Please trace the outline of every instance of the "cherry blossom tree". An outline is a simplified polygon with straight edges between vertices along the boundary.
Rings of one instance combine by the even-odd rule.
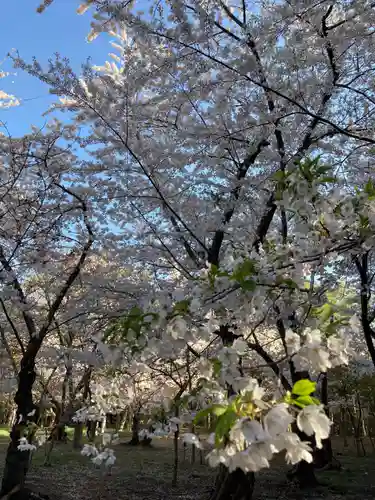
[[[28,467],[29,452],[18,448],[25,431],[31,432],[30,425],[38,418],[38,406],[34,404],[32,390],[36,375],[35,368],[36,356],[53,323],[56,314],[76,279],[93,244],[94,238],[93,226],[90,220],[90,212],[84,197],[74,191],[66,181],[67,165],[71,165],[75,160],[70,148],[59,147],[56,143],[63,133],[59,125],[55,123],[45,135],[37,132],[21,139],[1,138],[1,229],[0,238],[1,294],[0,298],[3,318],[19,345],[22,353],[17,377],[18,385],[15,401],[17,407],[16,419],[11,432],[11,440],[7,452],[1,492],[4,495],[18,490],[22,484]],[[38,297],[26,296],[24,289],[25,282],[42,268],[52,274],[66,255],[67,248],[76,258],[65,268],[65,278],[56,280],[55,284],[50,286],[52,300],[44,315],[32,313],[38,302]],[[65,138],[69,141],[69,129],[65,133]]]
[[[205,373],[196,400],[211,394],[211,400],[197,418],[212,412],[218,417],[209,463],[221,469],[212,499],[248,500],[253,492],[253,472],[267,466],[274,453],[285,449],[287,462],[298,464],[297,475],[301,485],[315,485],[312,453],[328,437],[330,424],[323,408],[312,395],[316,387],[312,377],[350,359],[348,340],[349,318],[327,318],[327,291],[336,288],[348,262],[354,258],[362,284],[361,317],[370,354],[372,347],[368,255],[374,244],[374,186],[371,176],[374,151],[373,27],[375,14],[372,4],[366,1],[281,2],[149,2],[143,13],[136,2],[94,1],[82,3],[79,12],[95,7],[90,39],[105,31],[114,36],[112,61],[96,67],[83,66],[81,76],[74,73],[66,60],[56,57],[45,70],[37,61],[30,64],[17,57],[14,64],[47,83],[60,100],[50,111],[67,111],[75,124],[70,132],[91,157],[74,170],[74,182],[84,187],[85,196],[90,198],[97,223],[96,236],[107,254],[149,277],[149,285],[140,286],[133,299],[138,309],[136,321],[143,349],[133,353],[133,362],[144,363],[150,354],[166,361],[187,351],[196,352],[195,343],[216,341],[216,355],[200,361]],[[249,350],[256,351],[289,391],[276,400],[265,400],[261,386],[243,370]],[[271,354],[259,339],[274,334],[277,346]],[[60,182],[55,187],[68,197],[75,193]],[[194,435],[189,439],[199,447],[199,439]]]

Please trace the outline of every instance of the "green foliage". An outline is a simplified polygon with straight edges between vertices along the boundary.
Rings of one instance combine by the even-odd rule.
[[[288,404],[297,406],[301,408],[311,405],[320,405],[320,400],[310,395],[316,390],[316,383],[310,380],[306,379],[302,379],[295,383],[292,389],[292,393],[288,393],[283,400]]]
[[[296,289],[298,288],[298,284],[293,280],[290,278],[285,278],[281,276],[278,276],[276,279],[276,284],[285,286],[291,289],[291,290]]]
[[[298,397],[293,399],[293,404],[301,408],[303,408],[310,405],[319,405],[320,403],[319,399],[316,398],[311,396],[300,396]]]
[[[228,435],[230,430],[236,421],[238,417],[236,412],[231,405],[229,406],[224,413],[219,416],[216,424],[215,433],[215,446],[219,446],[225,443],[225,439]]]
[[[112,322],[112,323],[104,334],[103,340],[106,342],[122,342],[128,345],[135,352],[140,349],[142,349],[146,342],[144,330],[150,327],[153,321],[159,317],[156,313],[144,313],[139,307],[135,306],[126,314]]]
[[[173,313],[177,314],[178,315],[183,315],[188,313],[191,301],[190,299],[185,299],[181,301],[175,303],[173,307]]]
[[[253,291],[256,287],[256,282],[252,278],[257,272],[255,261],[251,259],[246,259],[235,268],[230,279],[235,281],[240,284],[241,288],[247,291]]]
[[[373,179],[369,179],[365,185],[364,188],[364,192],[365,192],[367,196],[369,201],[371,201],[375,200],[375,182]]]
[[[324,165],[320,163],[321,157],[319,156],[313,158],[306,158],[302,160],[298,160],[294,162],[294,166],[285,171],[279,170],[273,176],[273,178],[276,182],[276,200],[282,200],[284,190],[290,193],[288,194],[298,195],[298,183],[300,182],[301,178],[308,183],[309,187],[314,185],[312,184],[325,186],[336,182],[332,167],[328,165]]]
[[[197,413],[194,419],[194,423],[197,424],[199,423],[205,418],[212,414],[218,416],[218,417],[222,415],[226,412],[228,407],[224,405],[216,404],[201,410]]]
[[[256,287],[256,283],[253,277],[257,274],[256,264],[254,260],[247,258],[245,258],[241,263],[236,266],[232,273],[225,271],[219,270],[218,266],[212,265],[208,274],[208,278],[211,288],[213,288],[217,277],[224,277],[239,284],[243,290],[248,291],[253,291]]]
[[[210,360],[213,366],[213,374],[215,378],[219,375],[222,367],[222,365],[221,361],[216,358],[214,358]]]
[[[311,381],[307,379],[304,379],[297,381],[294,385],[292,389],[292,394],[299,396],[306,396],[312,394],[316,389],[316,383]]]
[[[348,325],[349,320],[353,313],[353,306],[358,300],[353,290],[348,289],[344,283],[340,283],[336,289],[326,292],[326,296],[327,302],[320,306],[311,308],[310,316],[317,318],[319,322],[319,328],[328,336],[336,333],[339,328]]]

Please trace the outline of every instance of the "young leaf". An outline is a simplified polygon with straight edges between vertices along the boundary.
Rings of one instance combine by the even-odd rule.
[[[300,380],[295,383],[292,390],[292,394],[299,396],[307,396],[314,392],[316,389],[316,383],[311,381],[307,379],[302,379],[304,380]]]
[[[227,411],[220,416],[216,425],[215,434],[215,443],[218,447],[223,441],[226,436],[237,419],[237,414],[232,409],[228,409]]]

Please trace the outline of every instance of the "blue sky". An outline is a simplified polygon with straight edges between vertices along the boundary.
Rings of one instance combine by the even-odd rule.
[[[0,34],[0,60],[3,61],[10,49],[17,49],[21,57],[30,62],[34,55],[43,66],[56,51],[70,59],[73,68],[79,72],[80,64],[90,55],[93,60],[93,64],[103,64],[111,47],[108,42],[109,38],[103,34],[91,43],[87,43],[85,38],[90,28],[91,13],[87,12],[82,16],[76,15],[76,9],[79,4],[78,0],[55,0],[51,6],[42,14],[37,14],[36,9],[39,4],[39,0],[15,0],[3,4]],[[15,96],[21,100],[21,106],[5,110],[0,108],[0,121],[5,123],[12,136],[21,135],[29,131],[31,123],[41,127],[46,121],[46,117],[41,116],[51,102],[57,98],[49,95],[48,86],[19,70],[13,70],[9,60],[5,60],[0,68],[2,71],[18,72],[0,80],[0,89]]]

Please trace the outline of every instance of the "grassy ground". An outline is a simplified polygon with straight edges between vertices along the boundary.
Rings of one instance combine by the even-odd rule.
[[[116,448],[117,461],[109,478],[103,479],[88,458],[80,456],[79,451],[73,451],[71,443],[57,445],[53,452],[52,467],[43,467],[44,455],[43,449],[39,449],[34,455],[27,482],[38,491],[50,494],[52,499],[79,500],[119,499],[124,500],[198,500],[207,498],[215,476],[215,471],[199,463],[199,456],[196,464],[191,465],[189,452],[185,461],[181,450],[180,461],[179,484],[175,487],[171,486],[173,466],[173,453],[170,440],[157,440],[152,448],[135,448],[120,444]],[[342,472],[319,472],[319,479],[323,486],[312,492],[302,492],[285,480],[286,466],[276,466],[257,475],[256,488],[253,496],[254,500],[313,500],[317,499],[330,500],[367,500],[375,498],[375,457],[372,453],[364,457],[357,458],[354,446],[344,449],[341,442],[336,440],[334,447],[343,455],[339,457],[343,467]],[[0,429],[0,466],[2,467],[8,439],[8,435],[5,429]]]

